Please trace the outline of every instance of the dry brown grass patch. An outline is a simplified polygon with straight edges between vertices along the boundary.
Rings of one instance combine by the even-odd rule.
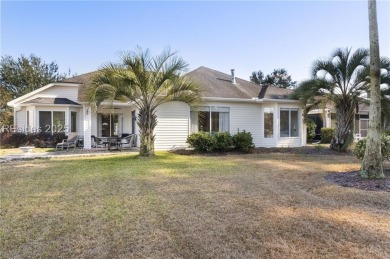
[[[371,192],[341,187],[330,183],[324,179],[325,173],[356,170],[359,166],[358,161],[351,157],[281,154],[228,155],[215,157],[193,156],[182,156],[161,152],[156,159],[139,159],[135,156],[114,156],[106,158],[57,159],[49,161],[36,161],[4,165],[1,174],[1,249],[3,258],[23,257],[156,258],[230,258],[390,258],[390,193]]]

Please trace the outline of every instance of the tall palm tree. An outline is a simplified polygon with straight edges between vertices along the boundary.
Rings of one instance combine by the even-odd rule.
[[[378,28],[376,10],[376,0],[369,0],[368,3],[369,28],[370,48],[370,78],[371,82],[370,89],[371,96],[370,101],[370,109],[369,128],[365,153],[360,170],[360,175],[365,178],[384,178],[381,149],[381,110],[380,67],[379,41],[378,32]]]
[[[182,74],[188,65],[181,57],[177,56],[176,52],[171,52],[169,48],[164,51],[159,55],[152,57],[148,49],[144,50],[138,47],[134,52],[119,53],[120,63],[110,63],[102,67],[92,81],[91,87],[87,90],[87,97],[93,108],[96,110],[99,104],[104,101],[113,101],[115,100],[134,103],[138,110],[137,124],[140,132],[140,155],[145,156],[154,155],[154,141],[155,139],[154,130],[157,124],[156,108],[162,104],[171,101],[180,101],[189,104],[194,104],[200,101],[200,89]]]

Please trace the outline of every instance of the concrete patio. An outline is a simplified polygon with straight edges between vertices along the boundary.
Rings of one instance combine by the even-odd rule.
[[[120,154],[124,154],[138,152],[140,148],[135,148],[119,150],[114,150],[110,151],[104,148],[95,148],[91,149],[76,149],[74,152],[72,148],[69,151],[63,150],[53,152],[33,153],[11,154],[3,156],[0,156],[0,163],[8,162],[13,161],[26,161],[38,159],[46,159],[66,157],[80,157],[103,156],[107,156]]]

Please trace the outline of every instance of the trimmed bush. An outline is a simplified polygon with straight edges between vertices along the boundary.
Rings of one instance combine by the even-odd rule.
[[[231,135],[227,132],[219,132],[214,135],[215,141],[215,145],[214,150],[217,151],[221,152],[225,152],[229,151],[233,149],[233,140]]]
[[[33,133],[29,134],[14,132],[16,133],[0,133],[0,146],[4,148],[16,148],[21,146],[30,145],[43,148],[50,147],[55,147],[56,143],[58,143],[65,139],[66,137],[64,133],[56,133],[52,134],[44,132],[38,133]]]
[[[306,124],[307,128],[307,142],[311,142],[316,135],[316,132],[315,132],[317,125],[313,120],[309,119],[308,120]]]
[[[330,143],[334,135],[335,129],[331,128],[321,128],[321,143]]]
[[[214,150],[215,146],[215,138],[209,134],[204,132],[197,132],[199,133],[194,133],[190,135],[187,139],[187,143],[197,151],[202,152],[210,152]]]
[[[250,153],[255,147],[253,143],[253,138],[250,132],[246,132],[245,130],[241,132],[239,132],[232,137],[235,150],[242,152]]]
[[[21,146],[25,145],[26,142],[27,144],[27,135],[24,133],[20,133],[17,132],[13,133],[0,133],[0,143],[1,147],[12,148]]]
[[[381,135],[381,151],[383,159],[389,159],[390,157],[390,136]],[[354,151],[353,149],[353,153],[358,159],[362,160],[364,158],[367,140],[367,138],[362,138],[364,139],[359,140],[356,145]]]
[[[187,139],[187,143],[197,151],[200,152],[213,152],[211,151],[225,152],[233,150],[233,149],[241,152],[245,152],[250,153],[254,148],[253,139],[250,132],[243,131],[236,134],[232,136],[227,132],[222,132],[210,135],[209,133],[204,132],[194,133],[190,135]]]

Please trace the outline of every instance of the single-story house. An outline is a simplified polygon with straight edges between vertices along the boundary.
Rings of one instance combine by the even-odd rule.
[[[252,134],[255,146],[260,147],[298,147],[306,145],[306,129],[303,122],[301,102],[289,98],[291,90],[278,88],[271,85],[260,85],[235,77],[233,69],[229,75],[203,66],[185,74],[203,89],[202,96],[203,104],[195,108],[181,102],[175,102],[165,103],[157,108],[157,117],[158,123],[155,129],[155,150],[165,150],[186,147],[186,140],[189,134],[200,131],[210,132],[221,132],[226,131],[234,134],[244,130]],[[92,111],[83,94],[91,82],[94,72],[92,72],[49,84],[9,102],[8,105],[14,108],[14,125],[20,131],[35,131],[39,130],[49,132],[78,132],[84,140],[84,148],[91,149],[91,136],[119,136],[123,134],[138,134],[136,121],[137,115],[137,108],[131,103],[116,102],[112,103],[102,103],[98,108],[97,112]]]

